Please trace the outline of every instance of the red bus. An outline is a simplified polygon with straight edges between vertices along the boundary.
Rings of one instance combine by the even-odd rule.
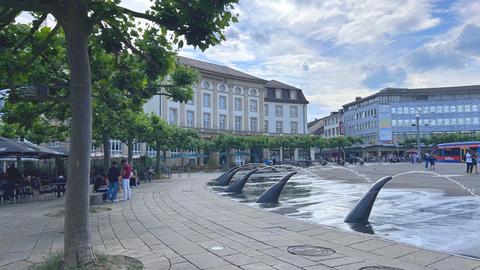
[[[480,156],[480,141],[471,141],[467,142],[457,142],[438,144],[437,147],[438,149],[436,157],[437,161],[442,162],[450,162],[457,163],[464,162],[465,155],[468,150],[473,150],[477,152],[477,156]]]

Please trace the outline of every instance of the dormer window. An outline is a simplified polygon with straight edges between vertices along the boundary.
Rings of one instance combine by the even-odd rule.
[[[291,90],[290,93],[290,99],[292,100],[296,100],[297,98],[297,91],[295,90]]]
[[[275,98],[280,99],[281,97],[281,90],[280,89],[276,89],[275,92]]]

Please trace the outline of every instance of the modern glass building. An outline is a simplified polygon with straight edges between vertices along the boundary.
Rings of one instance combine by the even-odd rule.
[[[363,137],[366,150],[361,152],[381,152],[385,149],[377,147],[372,151],[374,146],[395,146],[408,138],[416,138],[416,118],[419,117],[420,135],[426,137],[436,134],[449,133],[469,133],[480,132],[480,85],[468,86],[408,89],[406,88],[386,88],[370,96],[363,98],[357,98],[353,102],[343,105],[344,129],[345,136]]]

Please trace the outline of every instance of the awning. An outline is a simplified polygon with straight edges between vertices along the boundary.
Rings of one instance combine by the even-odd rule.
[[[57,151],[28,142],[14,140],[2,137],[0,137],[0,157],[23,157],[39,158],[41,159],[46,158],[63,157],[67,156]]]

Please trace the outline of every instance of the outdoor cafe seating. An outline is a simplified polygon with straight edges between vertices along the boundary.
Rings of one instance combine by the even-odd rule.
[[[46,177],[32,177],[28,176],[24,179],[20,178],[8,183],[5,175],[4,174],[0,180],[0,203],[2,204],[7,200],[13,201],[13,203],[26,197],[33,197],[36,190],[39,194],[46,193],[54,193],[56,198],[60,198],[61,194],[65,193],[66,178]],[[56,151],[27,142],[14,140],[2,137],[0,137],[0,158],[10,160],[14,157],[16,161],[22,158],[39,159],[66,158],[66,155]]]

